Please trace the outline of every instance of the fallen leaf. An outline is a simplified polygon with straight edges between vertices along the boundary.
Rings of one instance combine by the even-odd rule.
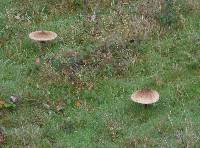
[[[75,104],[77,108],[78,106],[78,108],[81,107],[82,103],[80,100],[76,100]]]
[[[90,91],[94,88],[94,84],[93,83],[89,83],[88,86],[88,90]]]
[[[82,61],[84,65],[89,65],[90,64],[90,60],[84,60]]]
[[[70,74],[70,71],[69,70],[65,68],[66,69],[62,69],[62,74],[66,76]]]
[[[56,105],[56,110],[59,111],[63,110],[64,109],[66,104],[62,101],[59,101]]]
[[[4,102],[6,101],[0,100],[0,108],[3,108],[6,103]]]
[[[35,60],[35,64],[38,65],[40,65],[40,58],[38,56]]]

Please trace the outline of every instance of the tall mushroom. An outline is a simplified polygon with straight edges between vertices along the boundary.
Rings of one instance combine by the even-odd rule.
[[[56,39],[57,35],[55,32],[49,31],[34,31],[36,32],[31,32],[29,35],[29,37],[30,39],[39,43],[40,43],[39,45],[41,49],[42,50],[44,43],[46,43],[55,39]],[[40,59],[38,56],[35,61],[35,64],[38,65],[40,64]]]
[[[152,104],[158,101],[159,99],[159,93],[157,91],[149,89],[141,89],[143,90],[139,90],[135,92],[131,95],[131,100],[138,103],[143,104],[144,104],[144,105],[146,109],[149,104]]]

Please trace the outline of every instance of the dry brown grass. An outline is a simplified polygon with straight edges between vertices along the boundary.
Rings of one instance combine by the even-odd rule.
[[[195,11],[196,11],[200,10],[200,1],[198,0],[186,0],[186,4],[190,10]]]
[[[158,13],[160,13],[162,8],[164,4],[164,0],[143,0],[143,1],[138,3],[137,6],[137,11],[138,13],[146,18],[151,18],[149,19],[155,18]]]

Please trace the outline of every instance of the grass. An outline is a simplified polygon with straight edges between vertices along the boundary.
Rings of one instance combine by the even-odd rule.
[[[200,108],[199,97],[199,67],[200,55],[198,42],[200,37],[200,18],[198,14],[199,10],[187,9],[181,14],[182,19],[181,25],[169,29],[168,24],[163,25],[152,20],[148,23],[149,18],[145,20],[146,26],[132,26],[126,23],[132,13],[137,14],[136,8],[140,1],[130,3],[130,7],[126,6],[121,7],[128,15],[118,17],[118,13],[114,10],[107,8],[109,4],[104,9],[102,4],[98,11],[99,19],[98,23],[86,21],[85,17],[81,15],[82,11],[78,3],[74,6],[58,0],[56,6],[53,2],[41,1],[25,1],[1,0],[0,11],[0,84],[0,98],[8,104],[12,104],[9,100],[10,96],[15,95],[21,96],[20,102],[11,108],[0,108],[0,125],[6,138],[1,147],[200,147],[200,129],[198,112]],[[135,90],[148,87],[158,90],[160,94],[160,101],[146,109],[141,105],[130,102],[130,96]],[[42,28],[57,32],[59,37],[56,41],[44,47],[45,51],[41,52],[38,45],[28,39],[29,32]],[[65,52],[71,50],[81,52],[79,57],[65,58],[61,49]],[[37,56],[41,56],[41,66],[36,66],[34,62]],[[62,72],[63,68],[70,71],[66,74]],[[134,32],[126,31],[133,27]],[[92,2],[90,7],[94,7]],[[138,23],[140,18],[138,14]]]

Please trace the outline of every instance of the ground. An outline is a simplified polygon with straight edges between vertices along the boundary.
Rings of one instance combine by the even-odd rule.
[[[81,2],[72,0],[68,3],[60,0],[52,1],[45,0],[32,2],[23,0],[0,0],[0,100],[0,144],[4,147],[200,147],[200,118],[199,114],[200,104],[199,96],[200,72],[199,66],[200,56],[200,21],[198,1],[192,0],[185,0],[189,5],[178,4],[173,7],[174,12],[173,17],[169,14],[167,6],[160,12],[146,12],[139,9],[140,3],[147,5],[144,0],[132,1],[128,4],[114,4],[110,7],[110,2],[102,1],[96,8],[92,2],[85,15]],[[149,88],[157,90],[160,94],[160,100],[147,108],[130,100],[131,93],[141,88]],[[27,37],[30,32],[43,29],[54,31],[59,35],[55,41],[42,45],[32,41]],[[20,100],[15,103],[9,100],[11,96],[17,96]],[[136,22],[131,26],[129,22],[131,13],[134,17]],[[97,11],[96,21],[90,19],[93,11]],[[39,56],[40,60],[37,64],[34,62]],[[156,5],[159,1],[153,0]],[[70,51],[76,54],[69,55]],[[159,18],[150,15],[151,13]]]

